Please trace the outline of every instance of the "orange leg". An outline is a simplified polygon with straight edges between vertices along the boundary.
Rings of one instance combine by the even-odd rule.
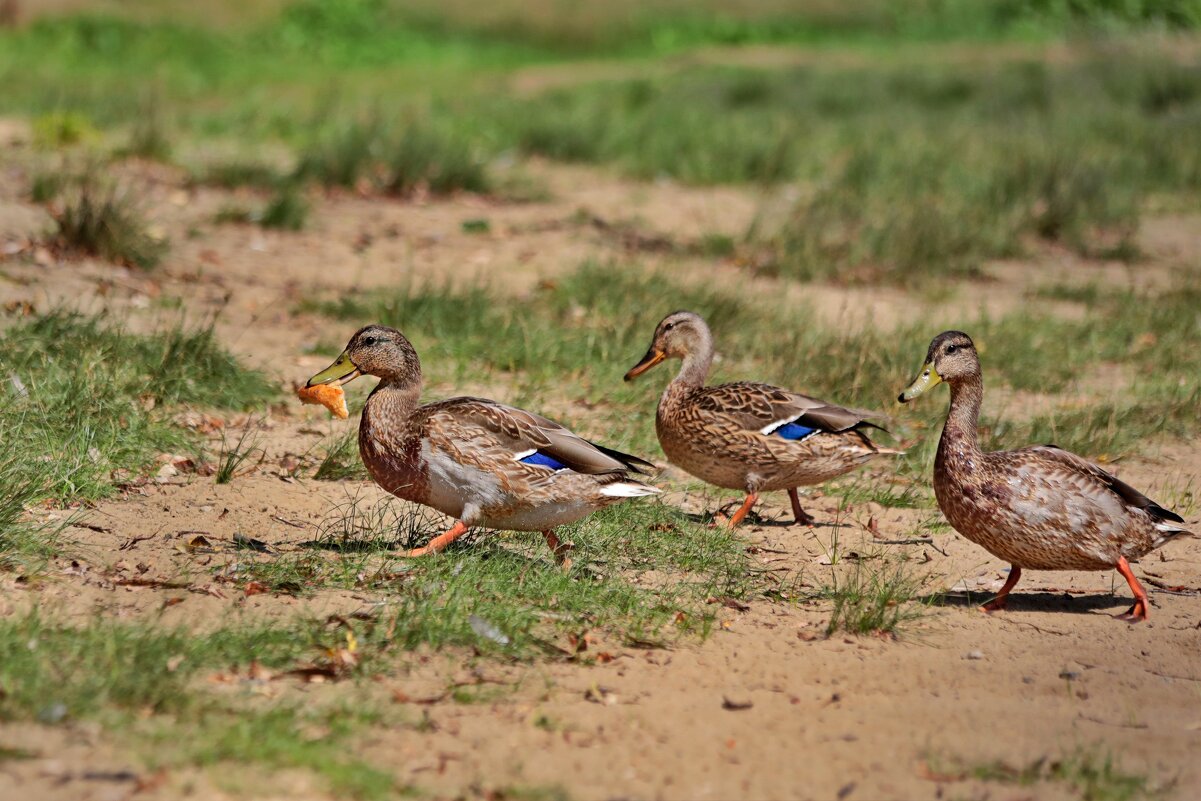
[[[792,507],[796,525],[804,525],[812,528],[816,522],[815,518],[805,512],[802,508],[799,499],[797,488],[790,488],[788,492]]]
[[[981,607],[984,612],[989,613],[1006,608],[1007,602],[1007,597],[1012,589],[1020,579],[1021,575],[1021,568],[1015,565],[1011,565],[1010,574],[997,596],[991,601],[985,604]]]
[[[572,548],[572,544],[561,542],[553,530],[546,530],[542,532],[548,545],[552,551],[559,566],[565,571],[571,570],[572,560],[568,555]]]
[[[1120,574],[1126,579],[1135,598],[1135,602],[1127,612],[1116,617],[1133,623],[1147,620],[1149,607],[1147,594],[1134,575],[1125,557],[1120,557],[1116,566]]]
[[[434,538],[424,546],[406,552],[403,556],[407,558],[424,556],[430,554],[440,552],[467,532],[470,528],[462,521],[456,521],[453,527],[446,532]]]
[[[727,524],[727,528],[732,530],[739,525],[757,501],[759,497],[758,493],[754,492],[748,494],[742,505],[729,520]]]

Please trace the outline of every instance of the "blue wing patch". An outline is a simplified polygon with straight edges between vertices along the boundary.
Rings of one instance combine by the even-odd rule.
[[[783,424],[772,433],[785,439],[792,440],[800,440],[818,431],[818,429],[804,426],[794,422]]]
[[[567,469],[567,466],[554,458],[540,452],[535,452],[521,459],[521,462],[527,464],[547,467],[556,470]]]

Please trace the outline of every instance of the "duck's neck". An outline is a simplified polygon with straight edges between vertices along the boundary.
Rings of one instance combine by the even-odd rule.
[[[713,350],[711,344],[685,356],[681,369],[675,379],[667,385],[660,400],[659,407],[660,416],[668,414],[675,408],[686,402],[690,393],[704,386],[713,360]]]
[[[938,458],[968,458],[981,454],[978,439],[978,420],[983,397],[983,387],[982,378],[978,375],[967,379],[956,381],[950,385],[951,396],[950,407],[940,442]]]
[[[698,388],[704,386],[710,370],[713,356],[711,351],[703,354],[689,354],[683,361],[683,365],[673,383],[688,388]]]
[[[423,380],[419,374],[402,378],[382,378],[370,395],[364,408],[362,423],[363,429],[368,429],[375,440],[399,449],[400,442],[406,435],[408,421],[419,404]]]
[[[688,388],[698,388],[704,386],[711,368],[714,356],[714,349],[712,339],[705,331],[697,344],[696,349],[685,356],[680,370],[673,383]]]

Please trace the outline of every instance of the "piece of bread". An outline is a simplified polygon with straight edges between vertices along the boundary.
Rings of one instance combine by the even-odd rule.
[[[346,405],[344,391],[340,386],[332,385],[316,385],[316,386],[300,388],[297,392],[299,398],[305,403],[323,405],[335,416],[341,419],[348,419],[348,409]]]

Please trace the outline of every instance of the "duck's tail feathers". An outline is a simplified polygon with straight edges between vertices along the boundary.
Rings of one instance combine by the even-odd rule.
[[[640,497],[658,494],[662,491],[658,488],[632,481],[621,481],[604,486],[601,490],[602,495],[619,498],[629,498]]]
[[[1163,535],[1164,540],[1177,536],[1196,536],[1193,532],[1168,522],[1160,521],[1155,522],[1155,529]]]

